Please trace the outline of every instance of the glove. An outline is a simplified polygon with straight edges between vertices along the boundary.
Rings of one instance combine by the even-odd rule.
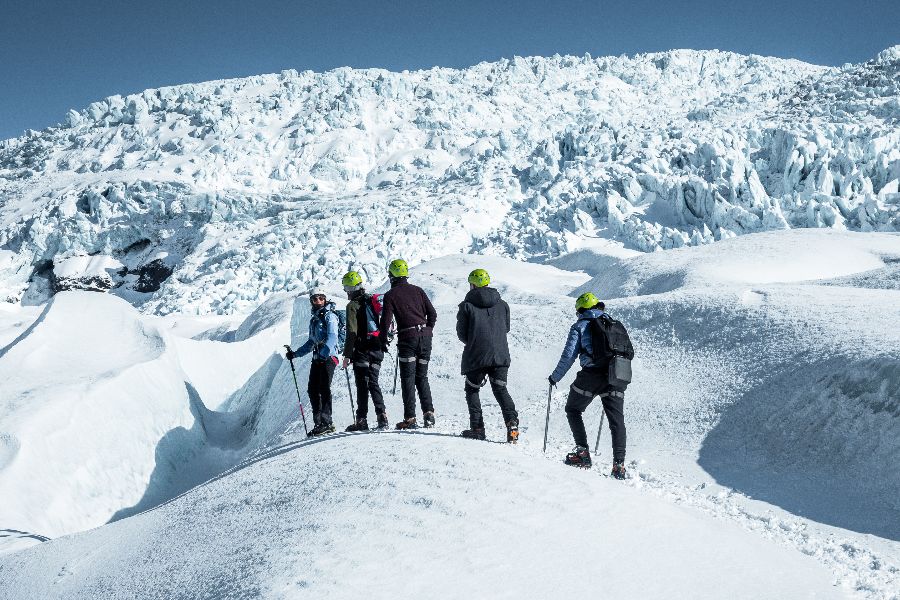
[[[342,368],[346,370],[351,361],[352,360],[348,357],[344,357],[343,360]]]
[[[288,361],[293,360],[296,356],[296,355],[289,347],[286,351],[286,357]]]
[[[338,357],[334,356],[331,356],[330,358],[335,366],[338,366],[339,362],[339,361]]]
[[[388,352],[389,346],[389,342],[387,341],[382,341],[381,346],[381,350],[383,353]]]
[[[555,380],[554,379],[552,375],[551,375],[549,376],[548,377],[548,381],[550,385],[551,386],[555,386],[557,385],[557,381]]]

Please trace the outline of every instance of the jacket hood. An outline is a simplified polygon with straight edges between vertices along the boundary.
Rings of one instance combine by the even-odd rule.
[[[472,289],[468,292],[464,300],[471,303],[478,308],[489,308],[494,306],[500,302],[501,298],[499,292],[494,288],[486,287]]]
[[[596,308],[585,311],[578,316],[578,320],[591,320],[599,317],[606,314],[604,311]]]

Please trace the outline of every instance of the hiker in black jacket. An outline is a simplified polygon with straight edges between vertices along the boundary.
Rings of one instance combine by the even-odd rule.
[[[465,390],[470,418],[470,428],[460,433],[463,437],[485,440],[485,430],[479,394],[480,388],[485,385],[485,377],[489,379],[492,391],[500,406],[507,429],[507,442],[514,443],[518,440],[518,415],[513,401],[507,389],[507,375],[511,361],[507,339],[510,328],[510,309],[497,290],[488,286],[490,282],[489,274],[483,269],[476,269],[469,274],[470,289],[464,301],[459,304],[456,329],[458,337],[465,345],[462,356],[461,372],[465,377]]]
[[[392,319],[396,319],[401,386],[404,408],[404,420],[396,424],[397,429],[416,429],[415,396],[417,391],[423,413],[424,428],[434,427],[435,419],[431,392],[427,374],[432,348],[432,337],[437,315],[433,305],[423,290],[407,281],[409,270],[406,261],[398,259],[391,262],[389,266],[390,289],[384,295],[379,328],[383,351],[387,351],[388,337]]]
[[[371,296],[366,293],[361,275],[355,271],[349,271],[342,279],[342,284],[349,301],[346,307],[346,326],[347,330],[343,352],[343,368],[346,369],[352,363],[357,395],[357,409],[355,422],[346,428],[348,432],[369,430],[368,417],[368,399],[370,395],[375,408],[378,429],[384,429],[389,425],[379,381],[379,374],[384,357],[378,325],[376,311],[378,296]]]

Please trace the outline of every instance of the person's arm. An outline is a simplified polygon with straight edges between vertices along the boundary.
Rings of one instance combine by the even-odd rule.
[[[557,383],[562,379],[574,363],[577,357],[580,333],[576,323],[571,327],[568,335],[560,358],[556,367],[550,377]]]
[[[393,304],[393,295],[388,292],[382,297],[383,301],[382,312],[380,318],[379,329],[380,331],[379,335],[383,346],[386,346],[393,316],[394,309]]]
[[[436,323],[437,313],[426,293],[422,290],[422,294],[424,301],[426,312],[426,326],[433,329]]]
[[[343,352],[343,356],[346,360],[352,357],[358,334],[358,310],[365,310],[365,308],[360,306],[355,300],[347,304],[346,313],[346,337]]]
[[[306,341],[293,353],[293,358],[300,358],[311,352],[314,346],[314,343],[311,337],[308,337]]]
[[[457,316],[456,329],[457,335],[460,341],[465,344],[468,343],[468,320],[467,315],[468,311],[465,308],[466,303],[464,302],[459,305]]]
[[[511,329],[511,313],[509,305],[505,301],[501,301],[505,307],[506,319],[506,330],[508,334]]]
[[[323,344],[328,357],[334,357],[336,362],[338,352],[338,328],[339,324],[337,315],[330,310],[326,317],[326,338]]]

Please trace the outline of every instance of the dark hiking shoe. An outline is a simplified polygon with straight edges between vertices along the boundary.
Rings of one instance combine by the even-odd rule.
[[[388,417],[387,417],[386,413],[381,413],[377,415],[378,422],[377,420],[377,429],[385,429],[389,427]]]
[[[519,435],[518,424],[518,420],[514,419],[507,423],[507,442],[513,444],[517,443]]]
[[[420,428],[419,427],[414,416],[413,418],[406,419],[396,424],[395,429],[399,430],[416,429]]]
[[[480,440],[486,440],[485,429],[483,428],[473,428],[471,429],[467,429],[462,431],[460,435],[464,438]]]
[[[611,473],[612,477],[619,480],[623,480],[627,478],[627,473],[626,469],[624,465],[624,461],[614,461]]]
[[[423,414],[424,428],[433,428],[435,425],[435,417],[433,412],[427,412]]]
[[[332,423],[324,424],[324,423],[315,427],[310,431],[309,436],[317,436],[336,432],[334,425]]]
[[[567,454],[563,464],[583,468],[591,468],[592,463],[588,448],[580,446],[576,446],[573,451]]]
[[[366,419],[365,418],[359,419],[353,424],[347,427],[345,431],[349,432],[364,431],[368,431],[369,427]]]

